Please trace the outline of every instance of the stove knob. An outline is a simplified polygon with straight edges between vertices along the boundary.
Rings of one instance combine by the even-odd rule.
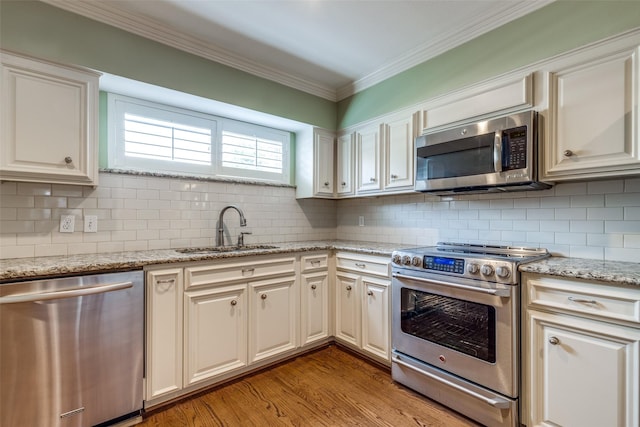
[[[394,254],[392,260],[392,262],[396,264],[400,264],[401,262],[401,256],[398,254]]]
[[[417,267],[421,266],[422,261],[421,258],[416,256],[417,257],[413,257],[411,263],[412,265]]]
[[[487,276],[489,276],[493,274],[494,270],[492,266],[487,264],[485,264],[481,267],[481,271],[482,275]]]
[[[411,257],[406,255],[402,256],[402,264],[406,265],[410,265],[411,263]]]
[[[510,270],[509,268],[504,266],[499,266],[501,267],[497,267],[496,271],[496,275],[501,278],[508,278],[510,275]]]
[[[478,264],[472,263],[467,266],[467,271],[471,274],[476,274],[478,273],[480,268],[479,268]]]

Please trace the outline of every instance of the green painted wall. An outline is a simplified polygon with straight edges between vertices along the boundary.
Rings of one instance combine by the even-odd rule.
[[[338,127],[342,128],[410,106],[470,84],[496,76],[584,45],[640,26],[640,0],[618,1],[572,1],[560,0],[430,60],[401,73],[338,103]]]
[[[12,1],[0,0],[0,47],[59,62],[74,64],[176,90],[330,129],[336,128],[336,102],[329,101],[164,45],[40,2],[32,1]]]

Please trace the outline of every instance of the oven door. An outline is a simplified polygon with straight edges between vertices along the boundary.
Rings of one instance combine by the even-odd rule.
[[[517,399],[519,389],[518,360],[518,327],[519,287],[459,278],[449,281],[445,281],[428,273],[406,273],[394,271],[392,289],[392,344],[395,351],[409,356],[509,397]]]

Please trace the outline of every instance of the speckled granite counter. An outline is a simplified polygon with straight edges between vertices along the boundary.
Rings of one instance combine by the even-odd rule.
[[[595,280],[614,284],[625,285],[640,286],[640,263],[608,261],[603,261],[588,259],[572,258],[552,257],[543,260],[521,265],[519,269],[522,272],[528,272],[568,278],[576,278],[590,280]]]
[[[173,249],[93,254],[48,257],[10,259],[0,260],[0,282],[34,279],[42,277],[49,277],[79,274],[90,274],[109,271],[120,271],[141,269],[147,265],[177,263],[272,254],[314,251],[319,250],[343,250],[366,254],[389,256],[393,250],[406,245],[351,241],[309,241],[305,242],[273,243],[278,248],[206,253],[180,253]]]

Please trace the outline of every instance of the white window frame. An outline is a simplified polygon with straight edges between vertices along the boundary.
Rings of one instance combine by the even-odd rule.
[[[290,147],[292,143],[290,132],[212,115],[113,93],[107,93],[108,113],[107,117],[108,127],[108,148],[107,165],[109,169],[126,170],[156,173],[169,173],[173,175],[194,176],[271,182],[290,184],[291,168]],[[124,131],[124,113],[130,113],[165,121],[176,121],[181,124],[210,129],[212,137],[210,166],[174,161],[133,157],[125,155]],[[222,167],[222,131],[226,131],[282,142],[282,173],[272,173],[242,168]]]

